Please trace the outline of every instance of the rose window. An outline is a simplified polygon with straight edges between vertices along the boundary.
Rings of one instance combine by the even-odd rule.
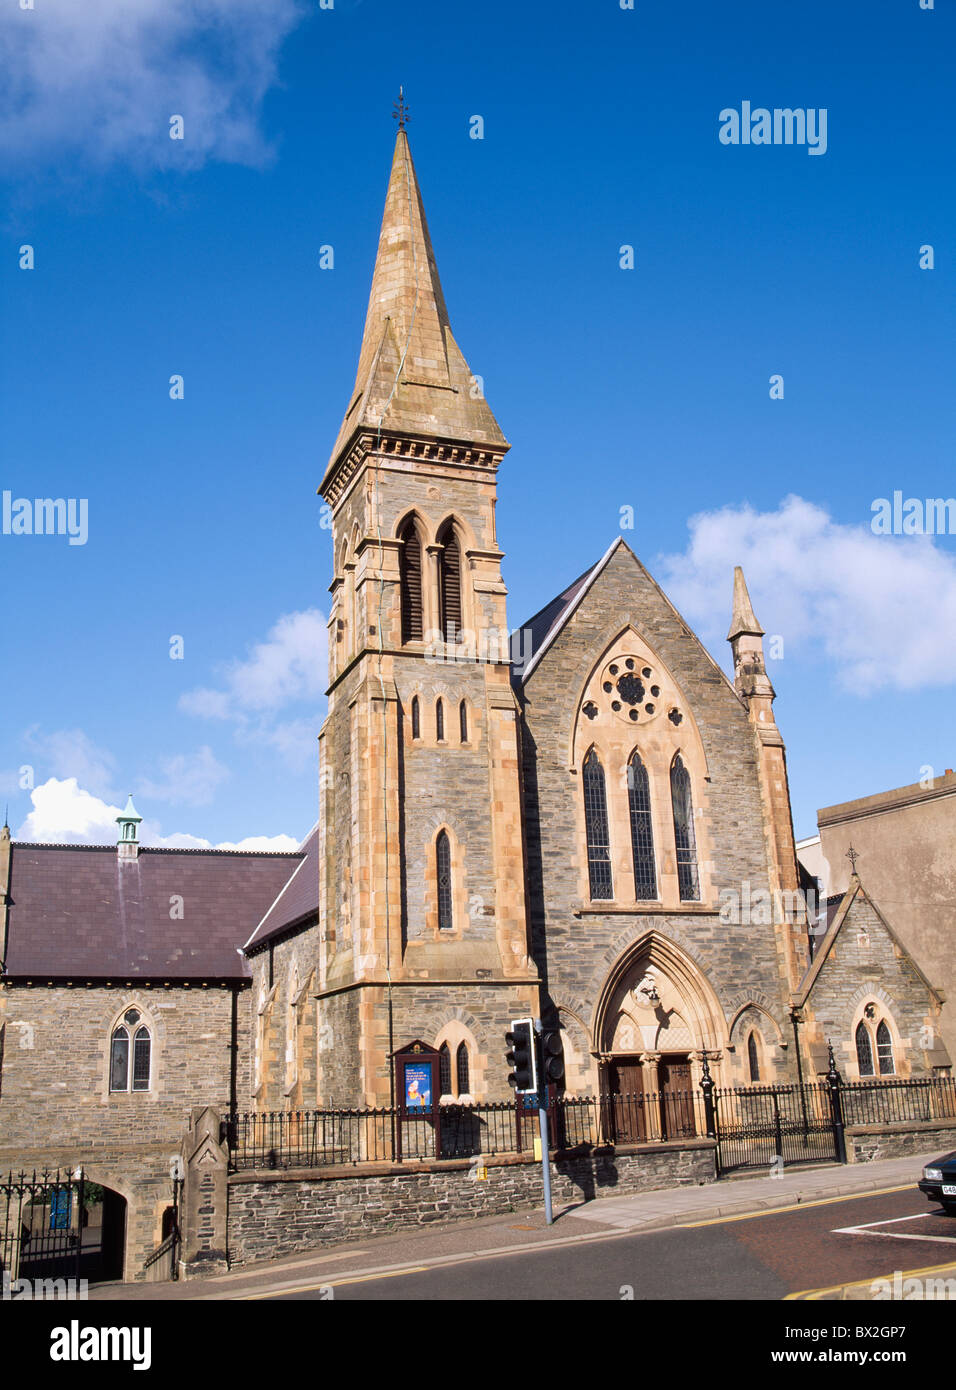
[[[608,663],[602,672],[597,690],[592,689],[594,697],[582,704],[582,711],[590,721],[607,711],[630,725],[644,725],[663,711],[676,726],[682,717],[674,703],[663,694],[661,680],[654,668],[644,663],[639,657],[620,656]]]

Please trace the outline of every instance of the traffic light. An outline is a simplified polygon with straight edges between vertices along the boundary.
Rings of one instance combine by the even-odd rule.
[[[542,1032],[541,1039],[541,1071],[544,1082],[550,1084],[558,1084],[563,1080],[565,1070],[563,1054],[563,1045],[560,1030],[551,1030]]]
[[[538,1089],[537,1066],[534,1027],[532,1019],[512,1020],[511,1029],[506,1035],[506,1041],[509,1046],[505,1057],[512,1068],[508,1078],[509,1083],[517,1094],[535,1093]]]

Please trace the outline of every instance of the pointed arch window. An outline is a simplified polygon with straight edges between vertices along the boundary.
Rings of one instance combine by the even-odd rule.
[[[443,1043],[439,1050],[440,1096],[452,1095],[451,1063],[450,1050],[447,1043]]]
[[[681,756],[677,753],[671,767],[671,787],[679,893],[681,901],[697,901],[700,897],[693,806],[690,778]]]
[[[597,752],[592,748],[586,757],[582,768],[590,892],[591,900],[610,900],[613,896],[605,775]]]
[[[445,736],[444,727],[444,715],[443,700],[439,697],[436,703],[436,740],[443,741]]]
[[[879,1023],[876,1034],[878,1067],[880,1075],[890,1075],[895,1074],[895,1065],[893,1053],[893,1047],[891,1035],[885,1020]]]
[[[400,573],[402,643],[421,640],[423,635],[422,572],[422,548],[420,536],[413,520],[409,520],[399,534],[401,545],[399,561]]]
[[[470,1074],[468,1048],[463,1041],[458,1047],[456,1054],[456,1070],[457,1092],[459,1097],[470,1093]]]
[[[453,930],[453,920],[451,850],[448,834],[442,829],[436,839],[436,861],[438,900],[438,925],[440,930]]]
[[[459,709],[460,733],[460,742],[465,744],[468,740],[468,719],[467,704],[464,699],[460,702]]]
[[[151,1036],[149,1030],[141,1021],[141,1015],[137,1009],[131,1008],[124,1013],[123,1021],[114,1029],[111,1039],[110,1070],[110,1091],[147,1091],[150,1085],[151,1065]]]
[[[758,1047],[755,1033],[751,1031],[748,1038],[747,1048],[748,1056],[749,1078],[752,1083],[759,1083],[761,1079],[760,1072]]]
[[[859,1074],[861,1077],[874,1075],[873,1057],[870,1036],[865,1024],[861,1021],[857,1027],[855,1037],[856,1050]]]
[[[635,894],[638,900],[656,899],[657,895],[656,870],[648,775],[639,753],[635,750],[628,764],[627,773]]]
[[[458,537],[451,523],[447,523],[438,536],[439,554],[439,625],[445,642],[458,642],[462,625],[461,562],[461,551]]]
[[[419,699],[416,695],[412,700],[411,707],[411,731],[413,739],[419,739],[421,735],[420,720],[420,703]]]

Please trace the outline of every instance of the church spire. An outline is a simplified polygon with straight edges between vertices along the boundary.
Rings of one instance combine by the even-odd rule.
[[[743,634],[764,637],[764,632],[754,614],[749,593],[741,566],[736,566],[734,572],[733,606],[731,626],[726,640],[733,642]]]
[[[761,722],[773,723],[772,703],[776,695],[765,668],[762,638],[765,634],[754,614],[742,567],[735,566],[732,618],[727,640],[731,643],[734,665],[734,684],[738,694],[746,701]]]
[[[356,378],[350,403],[333,449],[327,476],[358,430],[390,431],[495,447],[500,450],[508,447],[481,391],[481,383],[473,375],[452,334],[403,119],[396,140]]]

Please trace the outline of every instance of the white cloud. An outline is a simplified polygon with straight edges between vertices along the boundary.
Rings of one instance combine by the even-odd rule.
[[[172,804],[207,805],[213,800],[216,788],[229,777],[229,770],[217,760],[209,747],[205,744],[194,754],[181,754],[161,760],[162,781],[138,780],[138,794],[146,801],[152,800],[167,801]]]
[[[39,775],[61,778],[73,777],[91,790],[96,795],[108,798],[117,794],[115,788],[116,763],[112,754],[94,744],[86,734],[78,728],[57,730],[47,734],[42,733],[39,725],[33,725],[23,734],[23,745],[31,755],[38,755],[40,763]]]
[[[52,777],[31,792],[32,809],[14,837],[22,841],[49,843],[115,844],[118,837],[116,818],[124,808],[109,804],[80,787],[75,777],[60,780]],[[277,851],[295,849],[299,842],[287,835],[246,837],[238,842],[221,842],[214,845],[206,839],[181,832],[163,836],[159,821],[144,819],[139,829],[139,840],[144,846],[174,848],[204,848]]]
[[[79,158],[98,167],[124,161],[143,168],[198,168],[209,158],[256,164],[269,153],[258,124],[263,99],[276,80],[279,47],[305,11],[299,0],[36,0],[35,9],[24,10],[10,0],[0,12],[0,63],[5,79],[0,95],[0,142],[6,164],[32,170],[43,155],[64,164]],[[184,117],[185,139],[168,138],[172,115]]]
[[[300,770],[315,758],[315,741],[321,723],[327,674],[327,629],[325,616],[317,610],[310,609],[281,616],[262,642],[253,645],[247,658],[230,663],[223,671],[223,686],[218,689],[203,687],[182,694],[178,707],[188,714],[231,722],[240,741],[260,743],[275,748],[290,767]],[[306,713],[283,721],[278,718],[279,711],[298,704],[308,705]]]
[[[118,832],[115,819],[123,808],[110,805],[79,787],[75,777],[60,780],[51,778],[31,792],[32,810],[16,834],[16,838],[35,842],[78,843],[108,843],[116,841]]]
[[[719,646],[729,626],[734,564],[743,566],[757,617],[769,633],[783,635],[788,654],[817,647],[834,663],[838,680],[843,687],[864,695],[881,688],[905,690],[956,683],[956,646],[950,638],[956,627],[956,556],[927,536],[875,536],[869,527],[836,523],[824,508],[791,494],[774,511],[762,513],[745,504],[695,516],[689,521],[690,541],[685,553],[663,556],[657,567],[662,588],[705,638]]]

